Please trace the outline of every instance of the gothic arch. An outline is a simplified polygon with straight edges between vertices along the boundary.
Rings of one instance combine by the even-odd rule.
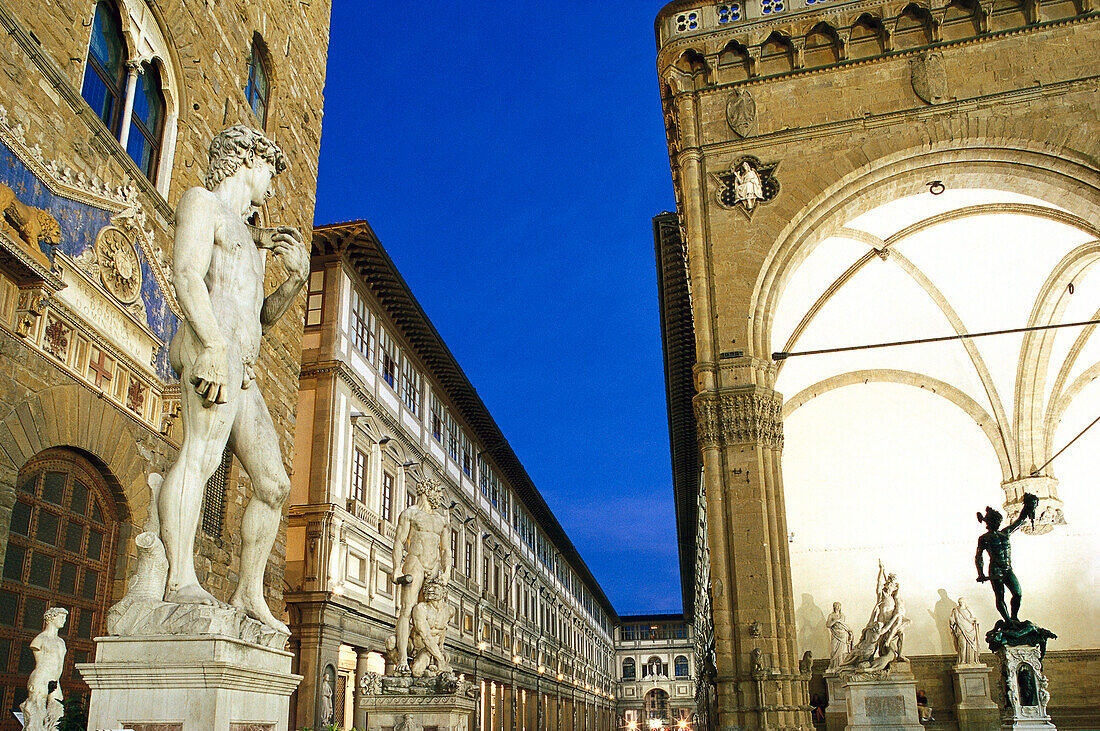
[[[1014,139],[975,136],[961,144],[948,127],[916,131],[914,137],[930,133],[939,139],[913,141],[906,148],[883,156],[859,168],[854,166],[837,181],[797,210],[785,212],[787,222],[761,263],[750,302],[749,341],[756,357],[766,357],[769,352],[775,310],[789,277],[812,250],[844,223],[881,204],[921,189],[928,180],[940,179],[957,188],[1027,189],[1032,195],[1072,211],[1086,220],[1100,218],[1100,173],[1090,158],[1088,147],[1100,147],[1098,140],[1082,140],[1081,149],[1028,140],[1026,136]],[[1020,130],[1039,140],[1051,135],[1070,140],[1075,134],[1069,130],[1058,131],[1041,121],[1033,121],[1034,130]]]
[[[945,382],[927,375],[910,371],[890,369],[869,369],[844,373],[825,379],[806,388],[785,402],[782,413],[784,420],[809,401],[830,391],[853,385],[871,383],[893,383],[923,389],[946,399],[964,411],[986,435],[997,457],[1005,481],[1013,479],[1012,466],[1007,449],[1003,441],[995,419],[979,404],[959,389]]]

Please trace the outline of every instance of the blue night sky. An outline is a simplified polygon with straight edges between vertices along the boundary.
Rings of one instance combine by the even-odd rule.
[[[333,6],[316,223],[367,219],[479,393],[534,481],[620,614],[681,610],[651,216],[675,208],[656,75],[653,21],[661,2],[543,3],[426,3],[383,6],[344,0]]]

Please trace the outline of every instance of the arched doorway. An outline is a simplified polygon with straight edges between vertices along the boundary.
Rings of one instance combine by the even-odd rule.
[[[104,618],[109,600],[119,522],[115,503],[102,472],[86,458],[69,449],[48,449],[31,458],[18,473],[15,504],[12,509],[8,542],[0,584],[0,731],[19,728],[10,711],[25,699],[27,678],[35,663],[28,644],[42,629],[42,615],[49,606],[60,606],[69,610],[69,620],[60,633],[67,643],[67,655],[61,683],[66,698],[87,694],[87,688],[73,666],[94,658],[94,637],[104,632]]]
[[[668,693],[660,689],[652,689],[644,697],[644,715],[646,720],[658,720],[665,722],[669,720],[669,698]],[[661,723],[666,726],[668,723]]]

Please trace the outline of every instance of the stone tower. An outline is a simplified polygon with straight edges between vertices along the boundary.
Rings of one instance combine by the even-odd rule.
[[[798,669],[781,462],[783,397],[775,390],[777,364],[770,355],[784,346],[771,338],[775,305],[791,273],[829,230],[867,210],[900,197],[950,188],[991,188],[1029,193],[1095,222],[1100,204],[1100,128],[1096,117],[1100,30],[1091,0],[904,1],[774,0],[710,3],[677,0],[656,16],[657,63],[681,235],[662,237],[682,247],[695,337],[693,401],[670,404],[670,414],[693,411],[704,486],[716,668],[717,717],[708,720],[720,729],[810,728],[806,683]],[[1030,468],[1025,451],[1005,480],[1006,508],[1017,508]],[[1027,487],[1057,506],[1052,479],[1035,478]],[[678,513],[694,515],[695,490],[677,488]],[[696,530],[691,520],[680,522],[682,555],[685,530]]]

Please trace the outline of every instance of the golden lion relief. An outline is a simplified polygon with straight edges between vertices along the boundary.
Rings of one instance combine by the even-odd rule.
[[[29,245],[36,247],[41,243],[53,246],[60,244],[61,231],[57,220],[47,211],[29,206],[18,200],[10,187],[0,183],[0,209],[4,218],[18,233],[21,239]]]

